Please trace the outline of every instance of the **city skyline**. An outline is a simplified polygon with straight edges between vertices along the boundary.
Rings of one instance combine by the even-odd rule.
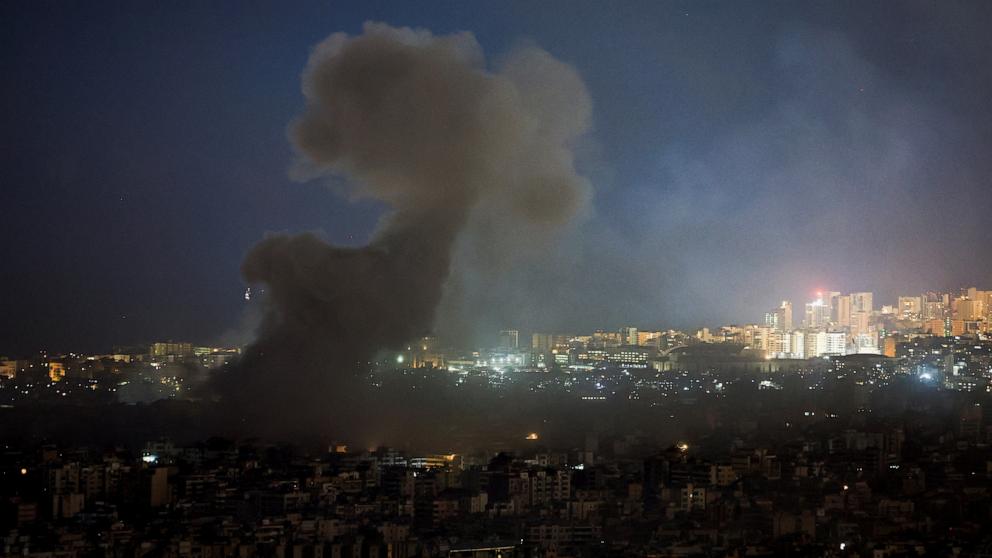
[[[717,338],[708,336],[722,331],[764,327],[777,332],[807,331],[846,332],[852,336],[870,331],[875,342],[863,348],[868,352],[881,353],[885,336],[900,336],[907,329],[938,335],[988,334],[992,327],[992,291],[971,287],[963,287],[949,292],[930,290],[916,295],[904,294],[896,297],[895,304],[886,304],[887,300],[879,300],[871,290],[844,294],[839,291],[816,290],[808,302],[797,305],[790,300],[784,300],[761,316],[687,329],[655,324],[632,324],[598,327],[586,330],[569,329],[532,331],[510,328],[490,332],[489,339],[472,346],[449,346],[435,335],[428,336],[432,345],[462,350],[504,348],[524,348],[529,338],[533,337],[533,349],[538,347],[537,336],[583,338],[607,332],[618,335],[619,345],[644,345],[644,336],[653,339],[667,332],[688,334],[703,342],[713,342]],[[154,356],[157,346],[172,346],[177,344],[206,351],[237,349],[238,353],[256,340],[253,335],[220,345],[202,340],[196,342],[183,338],[170,338],[166,341],[142,341],[130,344],[115,343],[90,352],[95,354],[132,351],[147,346]],[[67,354],[86,354],[84,350],[49,347],[41,347],[28,353],[0,354],[1,358],[26,357],[36,353]],[[877,329],[875,324],[878,318],[894,319],[903,325],[900,329],[886,331]],[[421,341],[414,338],[407,341],[415,346]],[[784,353],[774,358],[785,358]]]
[[[791,300],[782,300],[780,304],[758,316],[689,328],[676,327],[672,324],[620,322],[627,325],[601,325],[585,330],[572,328],[532,330],[517,329],[512,327],[490,332],[489,341],[481,340],[478,345],[458,347],[462,349],[504,347],[508,336],[515,340],[514,347],[522,346],[530,335],[545,334],[581,336],[598,332],[619,331],[622,338],[625,330],[630,329],[635,337],[638,333],[674,331],[694,333],[699,338],[701,332],[735,327],[768,326],[780,331],[845,329],[850,326],[850,317],[837,319],[837,309],[830,300],[839,297],[867,296],[867,317],[880,314],[914,322],[941,320],[981,322],[983,333],[992,325],[992,290],[985,290],[974,287],[962,287],[951,291],[928,290],[916,295],[903,293],[895,298],[895,304],[885,304],[890,300],[883,300],[877,305],[873,290],[842,295],[840,291],[817,290],[811,293],[812,297],[808,302],[796,304]],[[248,331],[243,335],[222,340],[210,339],[193,340],[185,337],[168,337],[166,341],[153,341],[146,339],[131,343],[112,343],[94,348],[41,346],[25,352],[5,354],[0,351],[0,357],[24,357],[39,352],[58,354],[81,353],[105,353],[109,350],[125,349],[130,345],[136,347],[177,343],[203,347],[214,345],[243,348],[255,341],[256,337]],[[810,323],[810,309],[821,305],[825,312],[824,322]],[[969,305],[960,316],[957,310],[957,301],[964,301]],[[939,310],[927,309],[927,296],[934,298],[930,306],[936,303]],[[626,344],[642,344],[635,341]]]
[[[192,558],[573,558],[803,556],[878,558],[988,555],[992,539],[992,1],[591,0],[359,0],[107,2],[96,0],[9,0],[0,6],[0,334],[0,556]]]
[[[362,246],[384,214],[381,203],[347,200],[320,180],[298,185],[287,176],[294,159],[285,129],[304,104],[298,81],[312,46],[334,31],[357,34],[368,20],[432,30],[438,36],[467,31],[494,63],[522,44],[535,44],[575,70],[587,87],[592,106],[590,131],[574,147],[578,171],[592,186],[589,206],[551,247],[536,248],[505,230],[513,263],[493,270],[461,252],[454,283],[446,286],[437,325],[470,338],[512,323],[530,329],[658,321],[688,329],[762,312],[780,297],[798,301],[817,288],[840,284],[890,297],[931,288],[945,290],[992,277],[987,239],[990,110],[982,93],[992,82],[983,57],[992,46],[980,23],[992,19],[983,4],[872,6],[843,1],[829,7],[770,2],[744,8],[714,4],[634,3],[619,11],[591,4],[567,7],[553,3],[479,4],[467,11],[436,3],[423,9],[388,3],[371,10],[358,3],[259,5],[240,11],[188,2],[167,10],[68,3],[53,11],[44,4],[8,3],[0,18],[9,29],[1,60],[13,86],[5,91],[3,138],[11,148],[0,162],[4,239],[0,258],[9,269],[0,283],[5,319],[0,327],[0,351],[17,353],[48,344],[81,348],[185,336],[215,341],[244,328],[240,261],[255,242],[274,231],[316,231],[335,245]],[[616,43],[616,49],[597,48],[589,36]],[[478,283],[498,270],[499,282]]]

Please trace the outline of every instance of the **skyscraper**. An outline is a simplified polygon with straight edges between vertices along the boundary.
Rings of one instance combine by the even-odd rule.
[[[897,314],[901,319],[912,320],[918,320],[922,318],[922,311],[923,301],[922,297],[916,296],[900,296],[898,299],[898,305]]]
[[[967,294],[968,298],[972,300],[981,302],[983,310],[983,317],[987,320],[992,319],[992,291],[985,291],[979,290],[973,287],[968,289]]]
[[[947,316],[949,304],[949,295],[937,292],[929,291],[923,295],[923,320],[942,320]]]
[[[981,319],[985,317],[984,300],[975,300],[967,298],[957,299],[955,311],[955,319],[972,321]]]
[[[869,292],[858,292],[850,294],[851,300],[852,312],[866,312],[870,314],[873,310],[873,293]]]
[[[835,303],[835,308],[833,320],[837,327],[846,328],[851,325],[852,315],[852,295],[844,295],[836,298]]]
[[[832,322],[835,322],[837,318],[837,308],[838,300],[841,296],[841,292],[831,291],[824,294],[818,293],[818,297],[823,299],[825,303],[829,308],[830,312],[828,320]]]
[[[851,313],[850,320],[847,327],[852,336],[856,336],[869,333],[870,313],[861,310],[857,310]]]
[[[790,301],[783,301],[779,307],[775,308],[765,314],[765,325],[770,326],[781,332],[792,331],[792,305]]]
[[[779,331],[787,332],[792,330],[793,318],[792,302],[785,300],[781,304],[777,311],[778,319],[776,324]]]
[[[830,308],[821,297],[806,304],[805,311],[805,327],[812,329],[816,329],[825,327],[829,324],[830,318]]]
[[[499,347],[505,349],[517,349],[519,346],[519,330],[502,330],[499,334]]]
[[[620,328],[619,332],[621,341],[621,344],[628,345],[639,345],[638,329],[635,327],[628,326]]]

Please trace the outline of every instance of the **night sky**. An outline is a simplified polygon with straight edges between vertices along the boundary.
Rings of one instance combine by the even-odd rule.
[[[574,331],[623,325],[684,328],[761,320],[761,314],[784,297],[800,305],[816,290],[872,291],[886,304],[899,294],[967,286],[992,287],[992,3],[602,2],[207,2],[125,3],[16,1],[0,3],[0,250],[0,355],[19,356],[39,349],[91,351],[167,338],[207,343],[234,339],[246,307],[239,267],[247,251],[270,231],[316,231],[332,243],[359,246],[367,240],[385,208],[349,200],[322,180],[300,183],[289,178],[293,155],[285,130],[304,105],[299,78],[312,46],[333,32],[359,33],[365,20],[430,29],[435,35],[470,30],[493,62],[520,42],[532,42],[578,70],[593,100],[593,130],[577,148],[580,169],[595,187],[593,209],[539,265],[509,270],[503,287],[478,305],[481,329],[517,328]]]

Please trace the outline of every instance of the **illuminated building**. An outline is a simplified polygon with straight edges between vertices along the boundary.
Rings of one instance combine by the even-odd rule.
[[[777,327],[777,321],[778,321],[776,312],[777,311],[773,310],[765,313],[764,320],[764,324],[771,327]]]
[[[806,335],[805,343],[805,358],[811,358],[829,355],[843,355],[847,353],[846,333],[842,332],[832,332],[820,331]]]
[[[898,299],[898,305],[897,314],[901,319],[910,320],[919,320],[922,316],[923,301],[922,297],[916,296],[900,296]]]
[[[62,380],[65,376],[66,372],[64,364],[60,362],[53,361],[48,363],[49,377],[52,382],[57,382]]]
[[[485,358],[480,358],[476,363],[477,366],[488,366],[501,369],[507,367],[529,366],[531,361],[531,353],[522,351],[512,350],[491,351]]]
[[[868,333],[870,313],[863,311],[855,311],[851,314],[849,322],[847,325],[852,336],[855,336]]]
[[[826,304],[822,298],[818,298],[817,300],[807,303],[805,307],[805,324],[807,328],[814,329],[825,327],[828,325],[830,318],[830,307]]]
[[[870,333],[866,332],[864,333],[859,333],[853,337],[853,343],[854,353],[859,354],[880,354],[877,336],[874,332]]]
[[[579,353],[577,357],[579,362],[588,363],[606,362],[610,353],[605,349],[597,348],[590,348]]]
[[[152,344],[149,351],[150,356],[154,358],[169,357],[189,357],[194,355],[193,347],[191,343],[175,342],[170,341],[168,342],[157,342]]]
[[[559,366],[566,366],[574,363],[575,361],[573,352],[569,350],[552,349],[551,353],[555,364]]]
[[[806,333],[800,330],[792,331],[790,338],[791,354],[792,358],[804,359],[807,358],[806,353]]]
[[[852,299],[850,295],[845,295],[836,297],[834,304],[833,317],[834,323],[839,327],[844,328],[849,327],[851,322],[852,306]]]
[[[532,349],[543,352],[551,350],[552,342],[552,335],[541,333],[534,333],[532,336]]]
[[[642,368],[646,368],[648,359],[653,351],[647,348],[635,346],[622,346],[620,347],[608,349],[606,357],[608,361],[617,364]]]
[[[448,468],[454,463],[457,456],[454,454],[432,454],[424,456],[410,458],[408,462],[410,467],[424,469],[437,469]]]
[[[978,320],[984,318],[986,314],[984,304],[984,300],[980,300],[965,298],[955,300],[954,315],[955,319],[960,320]]]
[[[623,344],[621,337],[619,332],[607,332],[603,330],[597,330],[593,335],[590,344],[600,347],[614,347]]]
[[[499,347],[505,349],[512,349],[514,350],[519,348],[519,330],[502,330],[499,334]]]
[[[0,377],[11,379],[16,378],[18,370],[18,361],[5,359],[0,359]]]
[[[882,354],[885,356],[895,358],[896,354],[897,347],[900,340],[897,336],[888,336],[883,341]]]
[[[635,327],[627,326],[619,329],[620,344],[627,345],[639,345],[638,329]]]
[[[567,346],[569,341],[568,336],[559,334],[534,333],[532,336],[532,349],[536,351],[543,352],[549,351],[557,346]]]
[[[745,327],[744,332],[744,342],[747,347],[760,351],[766,356],[770,356],[775,352],[774,348],[776,344],[775,338],[777,331],[774,327],[769,325],[759,326],[750,325]]]
[[[415,368],[422,368],[426,367],[439,368],[446,368],[446,361],[444,353],[438,349],[437,338],[432,336],[424,336],[420,341],[411,351],[412,365]]]
[[[827,307],[829,308],[829,312],[828,319],[831,321],[836,321],[838,297],[841,297],[841,292],[831,291],[824,294],[819,292],[817,294],[818,298],[822,299]]]
[[[658,331],[651,332],[643,331],[637,331],[637,345],[652,346],[658,347],[662,339],[662,332]]]
[[[983,291],[972,287],[967,290],[967,294],[968,298],[975,301],[979,301],[982,303],[984,311],[984,317],[988,319],[992,318],[992,291]]]
[[[778,330],[784,332],[791,331],[793,327],[793,310],[791,301],[785,300],[781,304],[778,310]]]
[[[938,319],[929,319],[924,322],[923,326],[923,330],[937,336],[946,336],[948,333],[948,328],[943,318]]]
[[[942,320],[947,317],[949,306],[949,295],[931,291],[923,294],[923,314],[922,318],[925,320]]]
[[[869,314],[873,311],[873,293],[869,292],[850,293],[851,300],[852,312],[865,312]]]
[[[769,338],[766,355],[771,358],[792,358],[792,333],[785,331],[773,331]]]
[[[765,324],[772,327],[781,332],[792,331],[792,305],[790,301],[783,301],[780,306],[765,314]]]

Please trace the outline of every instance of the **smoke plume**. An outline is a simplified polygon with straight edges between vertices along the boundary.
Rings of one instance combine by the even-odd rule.
[[[333,34],[315,47],[301,79],[307,107],[288,132],[299,157],[291,172],[308,180],[326,175],[345,179],[353,196],[382,202],[390,208],[367,246],[356,249],[332,246],[312,234],[270,236],[251,249],[241,268],[248,283],[266,285],[266,310],[257,338],[239,365],[213,383],[240,421],[297,428],[352,426],[333,423],[346,408],[348,420],[359,423],[367,402],[361,398],[360,376],[380,350],[397,348],[434,330],[435,313],[451,271],[453,249],[468,225],[485,220],[504,220],[524,231],[533,242],[552,236],[587,206],[590,187],[574,169],[571,143],[588,128],[592,103],[576,71],[532,45],[516,49],[495,69],[489,68],[478,43],[469,32],[437,37],[429,32],[367,22],[361,35]],[[477,259],[491,263],[506,258],[506,249],[495,243],[474,243]]]

